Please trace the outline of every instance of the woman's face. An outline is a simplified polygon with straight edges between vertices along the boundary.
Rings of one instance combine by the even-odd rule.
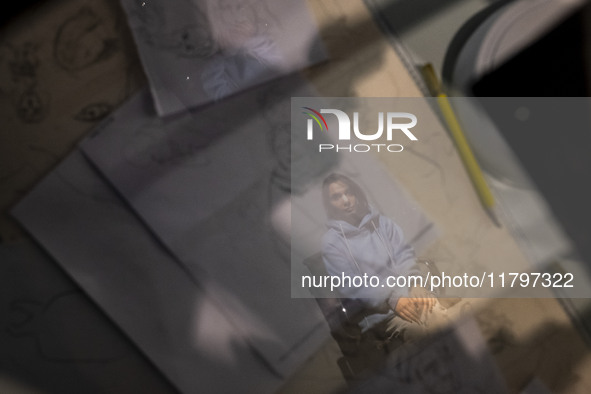
[[[347,184],[341,181],[332,182],[328,187],[328,192],[329,202],[337,214],[337,218],[350,222],[355,222],[358,217],[359,209],[358,199],[352,192]]]

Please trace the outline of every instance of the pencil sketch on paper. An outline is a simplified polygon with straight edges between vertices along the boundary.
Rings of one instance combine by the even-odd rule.
[[[15,338],[30,338],[34,341],[38,354],[48,362],[105,363],[117,360],[126,356],[126,348],[124,343],[115,336],[110,336],[98,341],[96,335],[92,331],[104,326],[103,316],[88,307],[89,302],[80,291],[69,290],[52,295],[46,300],[16,299],[11,302],[10,307],[11,321],[7,328],[7,333]],[[67,337],[67,343],[62,343]],[[71,318],[76,315],[76,319]]]
[[[76,14],[66,19],[58,29],[54,41],[54,56],[58,64],[66,70],[70,72],[79,71],[107,59],[111,58],[118,48],[117,36],[111,27],[90,8],[86,6],[80,9]]]
[[[217,98],[225,96],[242,87],[244,81],[259,80],[268,73],[275,73],[280,66],[283,60],[271,35],[271,29],[278,27],[275,19],[262,0],[221,0],[221,1],[207,1],[208,8],[207,13],[211,26],[213,38],[220,50],[205,67],[202,76],[203,86],[210,97]]]
[[[100,120],[104,118],[111,113],[113,109],[112,105],[106,102],[96,102],[87,105],[80,110],[73,118],[80,121],[89,122],[95,122]]]
[[[25,79],[35,80],[39,63],[37,52],[39,45],[28,41],[19,46],[9,44],[5,44],[5,46],[11,53],[11,58],[9,61],[9,67],[12,78],[18,80],[27,80]]]
[[[38,70],[40,62],[37,53],[39,48],[39,44],[27,41],[19,45],[14,45],[6,42],[2,47],[3,57],[6,58],[8,71],[10,77],[10,81],[6,81],[0,89],[9,94],[18,119],[24,123],[39,123],[45,119],[49,111],[49,103],[50,99],[48,94],[38,88]]]
[[[159,4],[140,2],[133,2],[134,9],[129,16],[135,21],[139,21],[140,25],[136,27],[136,31],[143,42],[157,49],[168,51],[180,57],[191,58],[206,58],[212,55],[216,49],[206,16],[200,8],[188,1],[182,3],[189,10],[176,17],[189,16],[188,21],[170,21],[172,15],[167,15],[166,8]]]
[[[49,107],[49,96],[40,92],[35,89],[29,89],[20,95],[15,102],[16,112],[20,120],[26,123],[38,123],[46,118]]]
[[[123,147],[123,155],[128,163],[135,167],[140,168],[155,166],[182,165],[193,167],[207,167],[210,162],[207,151],[204,150],[218,133],[210,131],[212,128],[197,128],[194,119],[191,115],[185,115],[180,118],[172,121],[165,121],[160,118],[148,118],[137,126],[133,132],[133,137]]]
[[[134,11],[129,15],[141,24],[135,29],[141,40],[153,48],[169,52],[180,58],[194,58],[202,60],[201,84],[206,94],[213,99],[219,99],[240,90],[265,77],[270,73],[275,74],[284,60],[278,49],[272,34],[273,30],[278,28],[279,24],[263,0],[211,0],[199,3],[190,1],[184,1],[188,16],[170,13],[162,6],[148,2],[134,3]]]

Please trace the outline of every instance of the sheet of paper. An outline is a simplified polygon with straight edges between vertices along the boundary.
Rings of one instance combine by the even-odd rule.
[[[318,29],[307,9],[305,1],[275,0],[179,0],[169,1],[165,4],[153,1],[122,0],[151,88],[158,114],[167,115],[214,101],[261,83],[300,69],[325,59],[325,55],[318,38]]]
[[[308,357],[326,337],[325,322],[313,300],[291,300],[290,283],[289,244],[269,222],[276,209],[289,198],[289,120],[290,96],[310,94],[299,78],[290,77],[234,97],[202,111],[184,114],[164,121],[153,113],[148,94],[139,95],[117,111],[97,131],[80,146],[145,222],[196,279],[206,274],[238,302],[232,303],[221,300],[234,316],[247,321],[255,316],[264,334],[251,340],[267,361],[282,374],[288,374]]]
[[[0,370],[0,392],[30,393],[24,387],[34,388],[38,392],[83,392],[88,393],[117,392],[148,392],[156,394],[171,394],[177,392],[121,331],[64,272],[51,258],[30,241],[22,241],[0,245],[0,346]],[[5,385],[9,383],[23,387],[23,390],[9,390]]]
[[[25,227],[50,253],[68,273],[130,337],[181,392],[193,392],[197,389],[209,392],[236,392],[247,386],[258,392],[273,392],[282,381],[262,360],[250,343],[253,336],[265,334],[259,327],[252,327],[249,321],[236,316],[230,320],[225,312],[229,305],[220,305],[217,300],[223,299],[229,304],[233,303],[231,294],[222,294],[203,274],[198,282],[192,278],[146,229],[79,152],[74,152],[21,201],[13,213]]]

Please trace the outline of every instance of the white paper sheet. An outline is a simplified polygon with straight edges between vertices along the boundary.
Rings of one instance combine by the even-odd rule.
[[[230,322],[217,300],[222,299],[232,301],[232,294],[223,294],[203,275],[197,283],[186,272],[125,206],[80,153],[74,152],[17,205],[13,213],[25,227],[50,253],[59,263],[130,337],[181,392],[243,392],[247,387],[252,393],[272,392],[280,385],[281,379],[269,368],[251,343],[252,337],[265,334],[262,330],[237,317]]]
[[[140,94],[121,108],[81,145],[85,152],[145,222],[182,263],[193,277],[198,278],[205,274],[222,287],[233,300],[223,297],[218,301],[242,322],[254,320],[251,325],[259,328],[260,336],[248,338],[273,368],[280,374],[287,375],[304,362],[326,338],[326,324],[314,301],[291,299],[289,245],[270,224],[275,208],[289,196],[278,176],[281,172],[289,179],[289,167],[285,168],[285,143],[289,141],[289,118],[290,98],[292,94],[305,95],[306,89],[299,78],[288,78],[234,97],[202,111],[184,114],[164,121],[152,113],[148,94]]]
[[[211,102],[325,59],[325,54],[318,40],[318,30],[307,9],[305,1],[279,0],[170,0],[165,3],[152,0],[122,0],[142,61],[150,83],[157,110],[160,115],[168,115],[182,110]]]
[[[10,390],[5,384],[7,380],[14,382],[20,386],[35,388],[35,392],[54,393],[81,392],[88,393],[121,392],[129,393],[138,392],[158,394],[171,394],[177,392],[170,384],[127,338],[49,256],[32,243],[22,240],[14,243],[0,245],[0,349],[0,391],[15,393],[33,392],[28,390]]]

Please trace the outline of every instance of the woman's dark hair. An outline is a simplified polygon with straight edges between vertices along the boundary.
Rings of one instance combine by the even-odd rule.
[[[322,186],[322,193],[323,203],[328,219],[337,219],[338,217],[337,212],[330,202],[329,187],[332,183],[340,182],[348,186],[349,190],[356,198],[360,206],[365,211],[369,211],[369,204],[366,195],[360,186],[350,178],[344,175],[337,173],[330,173],[324,180]]]

